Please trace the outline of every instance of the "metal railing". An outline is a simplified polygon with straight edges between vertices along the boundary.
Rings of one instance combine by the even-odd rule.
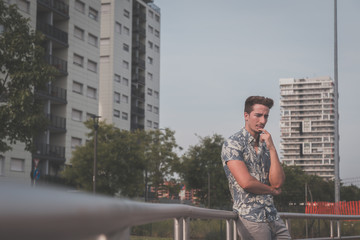
[[[116,239],[130,240],[130,228],[134,226],[174,218],[174,240],[187,240],[191,238],[189,229],[190,219],[226,219],[226,240],[237,240],[235,220],[237,216],[234,212],[201,208],[178,204],[159,204],[145,203],[81,193],[70,193],[64,189],[47,189],[36,187],[26,187],[22,185],[0,184],[0,239],[50,239],[54,240],[67,239],[101,239],[111,240]],[[331,221],[346,220],[360,220],[360,216],[324,215],[289,213],[279,213],[291,231],[290,219],[327,219]],[[338,238],[334,237],[332,226],[330,237],[321,239],[337,239],[341,236],[338,230]],[[343,237],[340,239],[359,239],[359,235],[351,237]]]

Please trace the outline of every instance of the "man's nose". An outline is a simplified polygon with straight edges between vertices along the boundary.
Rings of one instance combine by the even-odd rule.
[[[264,116],[260,118],[260,123],[264,124],[268,121],[267,120]]]

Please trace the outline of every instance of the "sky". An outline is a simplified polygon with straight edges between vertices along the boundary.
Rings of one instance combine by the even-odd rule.
[[[249,1],[241,0],[184,0],[180,1],[162,0],[153,1],[161,10],[160,127],[174,129],[177,143],[184,148],[183,153],[191,146],[199,143],[199,136],[204,137],[219,134],[226,138],[244,126],[243,107],[246,98],[251,95],[261,95],[273,98],[275,103],[271,111],[266,128],[272,135],[279,152],[280,136],[280,97],[279,78],[308,78],[324,76],[334,77],[334,0],[253,0]],[[360,103],[356,98],[360,92],[360,0],[338,0],[338,79],[339,83],[340,179],[360,177],[360,154],[356,151],[360,130]]]

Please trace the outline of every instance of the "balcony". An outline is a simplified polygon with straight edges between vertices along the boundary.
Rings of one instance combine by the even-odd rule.
[[[145,70],[145,66],[146,66],[145,60],[142,59],[138,57],[136,58],[134,58],[132,62],[132,63],[134,67],[138,67],[143,70]]]
[[[142,11],[141,8],[134,8],[133,11],[133,17],[135,18],[139,18],[142,22],[146,21],[146,12]]]
[[[51,65],[55,67],[55,68],[59,70],[62,75],[66,75],[68,74],[67,69],[67,61],[64,60],[53,55],[46,55],[45,58],[46,62]]]
[[[59,29],[49,24],[45,23],[38,22],[37,25],[37,30],[41,31],[44,34],[50,39],[58,43],[60,45],[56,47],[68,47],[68,35],[66,32]]]
[[[132,121],[131,124],[131,130],[140,129],[144,129],[144,124],[138,123]]]
[[[145,86],[145,77],[139,74],[133,74],[132,79],[132,83],[140,84],[141,85]]]
[[[54,19],[57,20],[65,19],[65,20],[69,19],[69,7],[67,4],[60,0],[37,0],[38,4],[38,10],[49,10],[53,11],[55,13],[54,15]]]
[[[138,116],[144,117],[145,113],[145,112],[144,108],[139,107],[135,106],[131,106],[131,113]]]
[[[144,101],[145,101],[145,94],[144,92],[139,90],[140,89],[132,88],[131,91],[132,96]]]
[[[46,159],[54,161],[63,162],[65,162],[65,147],[52,145],[43,143],[36,143],[35,146],[36,150],[34,154],[33,153],[33,158]]]
[[[48,85],[45,91],[41,91],[41,90],[36,91],[37,95],[41,97],[42,98],[50,100],[53,104],[67,104],[67,93],[66,89],[61,88],[56,86],[50,85]]]
[[[146,48],[145,44],[144,44],[139,41],[135,42],[134,42],[132,46],[133,50],[138,50],[141,54],[145,54],[146,52]]]
[[[49,125],[48,127],[51,132],[66,132],[66,118],[60,117],[52,114],[48,114],[47,117],[49,120]]]

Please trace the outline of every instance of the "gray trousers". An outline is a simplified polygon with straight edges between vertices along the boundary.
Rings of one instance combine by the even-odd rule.
[[[276,221],[260,223],[254,222],[249,221],[243,218],[239,217],[237,221],[237,229],[238,233],[242,240],[287,240],[292,239],[283,221],[280,219]]]

